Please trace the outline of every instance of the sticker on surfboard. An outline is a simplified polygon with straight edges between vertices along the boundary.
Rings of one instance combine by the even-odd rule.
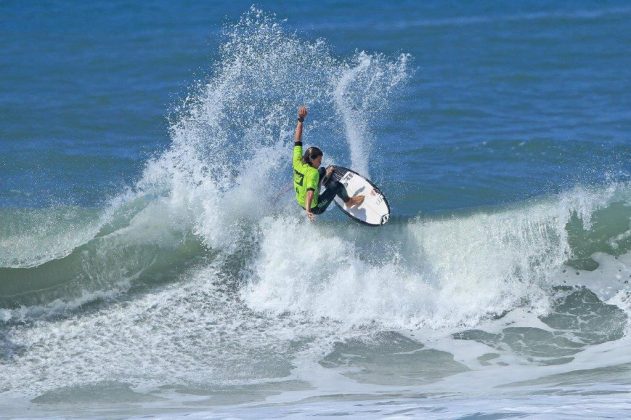
[[[347,192],[350,197],[360,194],[365,196],[364,202],[358,206],[347,208],[342,200],[336,196],[334,200],[337,206],[345,213],[352,218],[362,223],[373,226],[378,226],[383,225],[388,222],[390,215],[390,207],[385,197],[375,184],[366,178],[350,169],[338,166],[335,166],[333,175],[335,179],[346,187]]]

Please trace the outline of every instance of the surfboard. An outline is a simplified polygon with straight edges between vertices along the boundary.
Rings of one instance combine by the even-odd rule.
[[[333,175],[337,181],[345,186],[349,196],[354,196],[360,194],[365,195],[365,200],[361,205],[350,208],[347,208],[342,200],[336,196],[334,200],[336,204],[345,214],[361,223],[372,226],[381,226],[388,222],[390,214],[390,208],[386,198],[376,185],[366,178],[351,169],[335,166]]]

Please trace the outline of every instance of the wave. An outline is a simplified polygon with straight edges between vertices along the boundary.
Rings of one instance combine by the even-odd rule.
[[[287,199],[286,205],[260,218],[245,219],[238,214],[223,215],[225,231],[211,238],[230,237],[237,228],[240,233],[231,246],[212,248],[205,244],[192,214],[184,213],[179,201],[166,197],[137,199],[119,211],[96,235],[62,258],[49,260],[34,267],[0,267],[0,308],[9,309],[34,306],[31,311],[20,310],[20,318],[47,313],[46,304],[56,314],[92,301],[115,298],[131,289],[176,281],[193,265],[206,264],[220,254],[226,259],[221,268],[250,308],[275,314],[298,313],[313,318],[325,317],[355,323],[377,320],[393,327],[428,326],[434,328],[476,325],[481,319],[524,306],[545,314],[554,285],[568,285],[562,271],[595,271],[600,265],[598,255],[620,256],[631,251],[631,185],[620,184],[601,189],[577,188],[562,194],[508,208],[482,211],[437,219],[418,218],[398,219],[378,230],[368,229],[345,220],[326,217],[313,226],[305,222]],[[615,284],[614,290],[625,290],[624,278]],[[599,285],[595,282],[586,285],[596,291]]]
[[[252,280],[241,295],[251,308],[274,313],[297,312],[314,319],[326,317],[359,324],[377,320],[392,328],[442,328],[477,325],[484,318],[497,316],[519,307],[524,307],[543,315],[548,310],[554,286],[568,283],[563,271],[573,268],[594,270],[599,265],[591,256],[598,251],[618,256],[631,250],[628,221],[631,216],[629,185],[618,185],[603,189],[588,190],[580,188],[559,195],[509,208],[435,220],[414,219],[389,226],[377,233],[354,229],[315,228],[298,220],[272,217],[263,222],[260,240],[261,251],[254,264]],[[615,283],[616,290],[625,290],[627,286],[622,280]],[[596,281],[591,287],[598,289]]]
[[[19,318],[62,313],[93,301],[116,298],[130,289],[133,285],[154,284],[173,278],[186,267],[186,263],[209,253],[202,253],[201,241],[190,233],[190,228],[177,223],[177,214],[171,214],[163,200],[148,201],[137,199],[120,208],[107,223],[102,224],[96,233],[92,221],[88,220],[85,225],[75,227],[80,232],[90,231],[91,235],[73,236],[73,230],[66,236],[55,236],[58,230],[57,224],[48,235],[57,239],[67,238],[66,242],[60,241],[56,250],[52,247],[49,258],[32,266],[0,266],[0,309],[18,309]],[[29,231],[25,236],[19,237],[19,242],[33,239]],[[53,214],[58,214],[58,210],[53,210]],[[43,218],[36,217],[37,222]]]
[[[89,212],[46,210],[32,214],[18,210],[9,218],[21,228],[0,230],[3,252],[0,271],[0,308],[6,309],[3,319],[36,317],[80,307],[95,301],[122,298],[128,291],[157,283],[186,281],[186,271],[220,257],[219,271],[232,293],[237,293],[250,310],[275,314],[292,313],[312,319],[328,318],[351,323],[381,322],[394,328],[474,326],[484,318],[498,316],[515,308],[524,307],[543,314],[550,308],[551,287],[557,284],[564,269],[594,270],[598,265],[593,253],[621,255],[631,250],[630,216],[631,186],[621,183],[575,190],[508,207],[438,218],[396,219],[382,229],[368,230],[335,216],[325,216],[314,225],[304,223],[290,197],[282,194],[290,174],[289,157],[296,104],[308,103],[311,109],[304,139],[325,149],[325,160],[370,170],[369,149],[375,156],[383,146],[372,133],[387,115],[392,95],[404,87],[410,72],[408,55],[391,58],[361,51],[345,61],[332,56],[324,41],[308,42],[284,31],[277,19],[252,8],[234,27],[228,28],[219,59],[209,79],[200,82],[170,118],[171,148],[147,163],[142,176],[132,189],[120,195],[102,212]]]
[[[100,210],[65,208],[4,211],[0,220],[0,355],[4,376],[0,391],[36,402],[52,402],[104,393],[153,392],[171,402],[170,395],[238,395],[240,387],[264,387],[271,395],[300,385],[321,395],[375,390],[370,384],[411,386],[441,380],[441,388],[467,395],[473,384],[486,384],[490,395],[496,395],[500,386],[556,373],[628,363],[628,318],[631,313],[631,183],[616,182],[581,188],[503,207],[469,210],[443,217],[395,217],[379,230],[356,225],[334,209],[310,225],[285,190],[290,175],[289,156],[296,104],[311,105],[305,140],[323,146],[327,160],[370,171],[372,158],[385,147],[373,133],[387,114],[392,95],[404,88],[410,65],[406,55],[390,58],[377,54],[358,53],[346,61],[333,57],[322,40],[310,43],[284,31],[276,19],[253,9],[228,31],[217,65],[208,80],[199,83],[170,119],[171,147],[147,163],[140,180]],[[391,202],[395,213],[399,197],[393,194]],[[357,388],[342,375],[361,384]]]
[[[327,367],[353,367],[352,377],[378,383],[408,383],[410,371],[393,370],[387,362],[382,369],[361,369],[375,354],[397,361],[422,363],[425,356],[442,354],[436,375],[451,375],[461,360],[479,360],[486,365],[514,363],[512,353],[544,365],[568,363],[589,346],[621,338],[626,332],[631,300],[625,277],[631,275],[629,248],[618,239],[624,230],[607,226],[623,255],[617,260],[605,253],[591,254],[598,267],[592,271],[569,269],[575,247],[583,241],[569,234],[576,224],[603,248],[614,244],[599,233],[610,212],[621,212],[620,218],[631,217],[628,206],[631,186],[620,185],[605,189],[572,191],[510,208],[481,211],[439,219],[400,219],[379,229],[369,229],[346,220],[328,219],[309,225],[292,205],[249,223],[249,238],[234,249],[209,250],[193,232],[194,223],[169,222],[181,206],[169,207],[167,198],[153,198],[129,213],[67,257],[21,271],[20,276],[39,268],[42,281],[56,272],[71,272],[80,277],[54,296],[38,291],[4,300],[0,310],[0,360],[7,360],[7,387],[34,396],[66,386],[112,380],[153,388],[172,383],[215,387],[291,377],[297,351]],[[385,334],[382,347],[369,344],[388,331],[423,332],[428,328],[459,341],[484,343],[485,349],[451,343],[445,350],[467,352],[454,357],[434,350],[415,356],[397,341],[398,333]],[[149,363],[152,369],[133,370]],[[74,263],[74,259],[87,258],[82,264]]]

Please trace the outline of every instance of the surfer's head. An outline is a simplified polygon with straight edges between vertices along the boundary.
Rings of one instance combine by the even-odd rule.
[[[303,162],[312,166],[318,169],[321,164],[323,153],[318,147],[309,147],[304,153],[303,158]]]

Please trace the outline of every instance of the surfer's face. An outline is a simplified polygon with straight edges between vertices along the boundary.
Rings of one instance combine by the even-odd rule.
[[[321,164],[323,156],[322,155],[312,160],[312,166],[316,168],[319,168]]]

